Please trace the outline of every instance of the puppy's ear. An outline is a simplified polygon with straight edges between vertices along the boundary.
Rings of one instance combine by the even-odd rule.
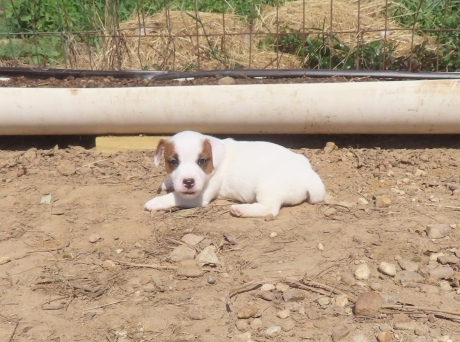
[[[217,168],[223,160],[225,152],[225,148],[224,144],[218,139],[210,136],[206,138],[209,142],[212,148],[212,161],[214,168]]]
[[[154,160],[155,166],[158,167],[160,163],[161,158],[164,156],[165,147],[166,143],[166,140],[162,139],[159,142],[155,151]]]

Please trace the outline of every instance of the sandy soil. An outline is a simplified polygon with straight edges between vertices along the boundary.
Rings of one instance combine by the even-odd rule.
[[[229,201],[216,201],[206,208],[150,213],[143,210],[143,203],[153,196],[166,173],[152,164],[153,150],[108,154],[95,151],[92,137],[1,137],[0,147],[0,341],[251,341],[359,341],[375,341],[377,335],[397,341],[441,341],[460,341],[458,275],[458,260],[455,254],[460,252],[460,214],[459,210],[460,158],[458,137],[408,136],[319,136],[258,136],[250,139],[272,140],[308,156],[328,187],[328,202],[318,205],[305,204],[283,209],[275,220],[234,218],[229,213]],[[188,232],[205,238],[193,248],[199,252],[208,245],[215,246],[219,264],[200,268],[169,260],[172,249],[185,244],[181,240]],[[387,307],[371,318],[355,315],[353,309],[357,296],[372,289],[381,293]],[[422,280],[402,281],[397,256],[416,264]],[[430,240],[426,235],[427,224],[444,223],[452,227],[447,237]],[[370,268],[370,277],[359,280],[345,275],[364,263]],[[396,278],[377,271],[382,260],[396,265]],[[454,273],[434,280],[432,270],[450,267]],[[375,197],[384,195],[392,201],[389,206],[376,207]],[[265,330],[273,326],[281,326],[280,334],[270,338]],[[287,289],[301,289],[296,298],[286,299]],[[276,289],[261,293],[261,284],[278,284]],[[231,245],[223,236],[231,232],[237,243]],[[327,141],[334,141],[338,149],[325,148]],[[450,260],[435,258],[440,251]],[[194,278],[182,274],[191,270],[196,273]],[[396,303],[407,304],[401,309]]]

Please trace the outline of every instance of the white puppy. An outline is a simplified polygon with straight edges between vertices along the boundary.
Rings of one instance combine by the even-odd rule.
[[[147,210],[163,210],[178,206],[188,208],[208,205],[214,199],[218,198],[235,200],[241,203],[232,205],[230,210],[233,215],[241,217],[262,217],[270,214],[277,216],[282,205],[295,205],[307,200],[311,203],[322,202],[326,192],[324,184],[317,173],[313,171],[307,158],[273,143],[238,141],[231,139],[222,140],[195,132],[186,131],[177,134],[168,140],[160,140],[154,156],[155,166],[159,165],[161,157],[164,156],[166,170],[170,177],[163,182],[159,190],[173,191],[165,195],[153,198],[144,205]]]

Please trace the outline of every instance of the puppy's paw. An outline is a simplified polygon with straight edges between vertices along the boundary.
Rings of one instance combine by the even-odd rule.
[[[241,205],[232,205],[230,208],[230,213],[235,216],[240,217],[244,214],[243,209]]]
[[[151,200],[145,203],[144,208],[149,211],[156,211],[164,209],[164,206],[160,197],[156,197]]]

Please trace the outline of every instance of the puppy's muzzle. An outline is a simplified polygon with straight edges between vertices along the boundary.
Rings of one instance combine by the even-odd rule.
[[[183,184],[185,188],[190,189],[192,189],[193,188],[195,184],[195,180],[192,178],[184,178],[183,180]]]

